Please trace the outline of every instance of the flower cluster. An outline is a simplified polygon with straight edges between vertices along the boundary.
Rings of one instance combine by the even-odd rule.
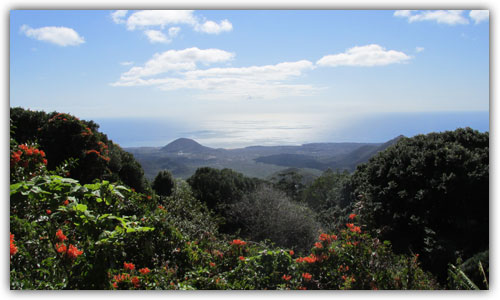
[[[77,247],[72,244],[71,243],[68,247],[63,241],[67,240],[67,236],[63,233],[61,229],[59,229],[56,233],[56,237],[59,242],[62,242],[60,243],[56,243],[55,245],[56,251],[62,255],[63,255],[71,260],[74,260],[79,256],[83,254],[83,251],[79,250]]]
[[[238,239],[233,240],[230,244],[233,245],[241,246],[246,245],[246,242],[242,241]]]
[[[15,242],[14,239],[14,235],[10,233],[10,254],[11,256],[15,255],[18,251],[18,247],[16,246],[14,242]]]
[[[124,269],[127,270],[131,270],[131,271],[135,269],[135,265],[132,263],[130,263],[124,262]]]
[[[356,233],[361,233],[361,228],[358,226],[356,226],[352,223],[348,223],[345,225],[349,228],[351,232]]]
[[[16,151],[12,151],[10,162],[11,168],[19,165],[26,169],[31,163],[34,167],[39,164],[47,165],[47,159],[45,159],[46,153],[42,150],[40,150],[34,147],[30,147],[24,144],[22,144],[17,147],[19,149]]]

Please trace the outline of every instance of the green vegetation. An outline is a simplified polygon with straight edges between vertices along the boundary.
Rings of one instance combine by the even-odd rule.
[[[187,180],[175,178],[166,170],[159,172],[152,184],[145,180],[140,163],[98,131],[98,124],[80,120],[68,114],[35,112],[13,107],[11,111],[10,172],[10,289],[380,289],[488,289],[489,264],[488,239],[488,134],[466,129],[401,139],[352,173],[327,170],[318,178],[291,168],[273,175],[269,181],[247,177],[230,169],[200,168]]]

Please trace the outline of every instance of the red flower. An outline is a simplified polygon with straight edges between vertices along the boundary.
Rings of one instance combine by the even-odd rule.
[[[294,255],[294,251],[292,250],[290,250],[289,253],[292,257]]]
[[[214,262],[210,262],[209,264],[211,267],[215,267],[216,264]]]
[[[49,216],[52,212],[50,211],[52,210],[47,209],[46,212]]]
[[[134,276],[135,277],[132,277],[131,281],[134,285],[137,289],[140,285],[139,284],[140,281],[138,277]]]
[[[152,197],[149,195],[147,197],[148,200],[151,200]]]
[[[316,256],[313,254],[312,253],[309,257],[305,257],[304,256],[303,261],[306,261],[308,263],[313,263],[317,261],[318,260]]]
[[[33,155],[33,150],[30,148],[26,150],[26,154],[29,156]]]
[[[351,229],[355,226],[354,225],[353,223],[347,223],[346,226]]]
[[[308,273],[302,273],[302,277],[307,281],[309,281],[312,277],[312,275]]]
[[[43,161],[43,164],[47,165],[48,162],[47,159],[43,159],[42,163]]]
[[[307,290],[307,288],[306,287],[302,287],[302,286],[297,289],[302,290]]]
[[[145,275],[149,273],[150,273],[150,269],[146,267],[145,268],[139,269],[139,272],[144,275]]]
[[[64,244],[62,244],[56,243],[56,249],[58,253],[66,253],[67,249],[66,245]]]
[[[18,247],[15,245],[14,240],[14,235],[10,233],[10,254],[11,256],[16,254],[18,251]]]
[[[245,259],[245,257],[241,256],[240,255],[239,260],[244,261]]]
[[[242,241],[238,239],[236,239],[234,240],[229,244],[241,246],[246,245],[246,242]]]
[[[289,281],[290,280],[292,276],[290,275],[286,275],[285,273],[282,277],[285,281]]]
[[[323,248],[323,246],[320,242],[316,242],[315,245],[315,247],[321,249],[319,248]]]
[[[133,270],[135,269],[135,265],[132,263],[130,263],[124,262],[124,269],[127,270]]]
[[[65,206],[69,204],[69,200],[67,198],[63,203]]]
[[[115,282],[111,285],[116,289],[118,288],[118,286],[117,282]]]
[[[70,244],[67,253],[68,257],[72,259],[76,259],[79,255],[83,254],[83,251],[78,250],[75,246]]]
[[[349,219],[352,220],[357,216],[357,215],[353,213],[349,215]]]
[[[350,229],[352,232],[358,233],[361,233],[361,230],[359,226],[355,226]]]
[[[56,238],[57,236],[58,240],[62,242],[63,241],[67,240],[67,238],[63,233],[61,229],[59,229],[56,233]]]
[[[42,157],[45,157],[46,155],[44,151],[42,150],[39,151],[39,152]]]

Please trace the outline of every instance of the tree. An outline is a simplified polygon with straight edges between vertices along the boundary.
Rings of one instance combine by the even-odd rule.
[[[170,196],[174,187],[175,183],[174,179],[172,175],[169,171],[165,170],[163,170],[158,173],[153,182],[153,186],[152,187],[153,189],[158,195],[163,196]]]
[[[404,138],[394,145],[381,152],[367,163],[358,167],[352,177],[352,184],[356,189],[352,196],[363,220],[372,230],[380,233],[380,238],[391,240],[396,251],[421,253],[424,267],[437,273],[441,280],[445,279],[448,262],[454,263],[457,255],[466,258],[489,248],[489,134],[467,128],[456,130]]]
[[[254,191],[244,196],[242,200],[231,206],[230,214],[235,219],[234,222],[241,225],[243,235],[252,240],[259,241],[269,239],[281,247],[292,248],[299,251],[303,251],[309,248],[316,238],[319,227],[314,218],[314,213],[307,206],[299,204],[293,201],[283,192],[267,185],[262,185]]]

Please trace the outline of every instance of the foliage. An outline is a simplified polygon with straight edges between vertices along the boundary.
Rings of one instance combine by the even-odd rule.
[[[488,218],[489,200],[489,135],[467,128],[439,133],[431,133],[427,135],[418,135],[412,138],[401,138],[399,142],[380,153],[366,164],[359,166],[352,177],[352,185],[356,187],[352,200],[356,202],[355,209],[359,210],[365,224],[382,238],[390,240],[397,252],[415,251],[423,254],[423,266],[439,275],[441,282],[446,279],[448,263],[455,260],[457,255],[468,257],[487,248],[489,239],[489,222]]]
[[[49,113],[27,110],[17,107],[10,109],[11,123],[11,139],[21,144],[34,145],[39,145],[46,155],[48,170],[55,170],[59,167],[70,162],[66,167],[70,167],[66,172],[70,176],[84,183],[89,183],[96,179],[101,179],[115,181],[120,181],[140,192],[149,191],[148,184],[144,177],[144,172],[132,155],[122,150],[119,146],[108,140],[107,136],[98,131],[99,126],[92,121],[85,121],[69,114],[53,112]]]
[[[239,224],[242,229],[241,235],[253,241],[262,241],[268,239],[280,247],[293,248],[297,251],[301,252],[310,247],[317,234],[319,227],[314,218],[314,214],[310,209],[303,205],[291,201],[284,193],[269,186],[261,185],[256,191],[244,196],[242,200],[234,204],[231,208],[230,212],[234,224]]]
[[[172,175],[169,171],[165,170],[163,170],[158,173],[153,182],[152,189],[158,194],[156,195],[165,196],[169,196],[172,192],[175,183],[174,179]]]

